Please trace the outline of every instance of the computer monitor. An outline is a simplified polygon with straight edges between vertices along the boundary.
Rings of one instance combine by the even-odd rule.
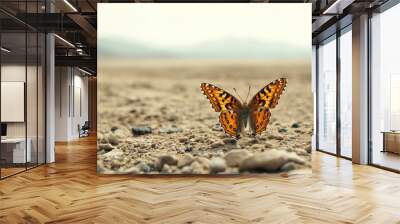
[[[2,138],[3,136],[7,136],[7,124],[5,123],[1,123],[1,134]]]

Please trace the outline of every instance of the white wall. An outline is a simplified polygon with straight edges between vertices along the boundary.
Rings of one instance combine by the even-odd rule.
[[[56,125],[55,140],[58,141],[67,141],[79,138],[78,125],[83,125],[88,119],[88,78],[81,72],[78,69],[70,67],[56,67],[55,114]]]

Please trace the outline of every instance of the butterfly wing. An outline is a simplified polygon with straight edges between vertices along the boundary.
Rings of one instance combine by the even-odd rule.
[[[250,126],[253,131],[254,134],[259,134],[266,130],[268,124],[270,119],[271,114],[270,110],[265,107],[260,107],[256,110],[251,111],[250,120]]]
[[[270,109],[275,108],[278,103],[280,96],[284,90],[287,84],[287,78],[281,78],[267,85],[258,92],[252,99],[249,104],[251,112],[250,111],[251,128],[255,134],[259,134],[266,129],[267,125],[268,125],[270,116],[271,116]]]
[[[220,88],[208,83],[202,83],[201,88],[203,92],[207,97],[212,105],[213,109],[217,112],[221,112],[219,117],[220,125],[224,128],[225,132],[231,136],[237,136],[238,124],[239,110],[242,106],[241,102],[233,96]]]
[[[212,106],[216,112],[220,112],[226,110],[232,110],[236,111],[242,106],[239,100],[238,100],[233,96],[220,88],[208,83],[203,83],[201,84],[201,88],[202,90],[204,95],[206,95],[212,105]]]
[[[238,127],[238,115],[236,112],[229,110],[225,110],[220,113],[219,120],[221,125],[224,129],[226,133],[233,137],[235,137],[239,134],[237,133]]]

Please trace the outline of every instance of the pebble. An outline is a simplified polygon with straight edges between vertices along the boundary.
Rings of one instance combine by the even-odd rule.
[[[143,135],[152,133],[152,128],[148,126],[143,126],[145,127],[134,127],[131,129],[134,136],[135,135]]]
[[[160,128],[159,131],[161,133],[171,134],[174,133],[182,132],[183,130],[182,128],[172,127],[170,128]]]
[[[301,165],[305,164],[305,161],[294,153],[290,153],[280,150],[273,149],[268,151],[254,154],[254,155],[249,157],[243,161],[240,165],[240,172],[247,171],[253,171],[278,172],[285,164],[290,162],[295,163]]]
[[[107,143],[108,144],[99,144],[99,150],[105,150],[103,151],[108,152],[114,149],[114,148],[111,144]]]
[[[192,172],[192,167],[190,166],[186,166],[182,168],[181,171],[182,174],[191,174]]]
[[[305,149],[307,153],[311,153],[312,149],[312,147],[310,143]]]
[[[197,162],[201,165],[203,169],[209,169],[210,161],[210,160],[204,157],[198,157],[195,162]]]
[[[252,154],[245,150],[232,150],[226,154],[224,158],[225,160],[227,165],[231,167],[238,167],[243,160],[252,155]]]
[[[108,159],[113,159],[117,157],[122,157],[123,155],[123,151],[119,149],[115,149],[113,150],[112,150],[107,153],[103,154],[103,157],[110,158]]]
[[[140,174],[140,169],[139,171],[138,167],[134,167],[136,166],[128,168],[120,169],[120,172],[128,174]]]
[[[225,144],[222,142],[218,141],[213,143],[209,146],[212,148],[218,148],[223,146]]]
[[[202,164],[201,165],[198,161],[194,161],[191,165],[191,173],[194,174],[204,174],[206,173],[204,168]]]
[[[295,123],[293,123],[291,127],[294,128],[299,128],[300,126],[301,125],[297,122]]]
[[[178,161],[177,160],[173,155],[165,154],[167,155],[163,155],[159,156],[158,160],[159,164],[158,164],[160,169],[162,169],[165,164],[170,165],[176,165]]]
[[[138,148],[137,151],[139,153],[146,153],[149,151],[147,149],[143,148]]]
[[[187,154],[187,152],[178,162],[177,164],[178,168],[183,168],[181,167],[189,166],[194,160],[193,156],[191,154]]]
[[[164,166],[162,168],[161,172],[164,173],[171,173],[171,169],[172,170],[170,166],[168,164],[164,164]]]
[[[142,161],[136,165],[137,169],[141,171],[142,172],[146,173],[151,171],[151,170],[150,166],[145,163],[147,162]]]
[[[112,144],[110,145],[118,145],[121,141],[118,136],[114,134],[110,134],[108,137],[108,142]]]
[[[209,167],[211,173],[216,174],[214,173],[224,172],[226,168],[226,164],[224,159],[217,157],[211,159]]]
[[[285,128],[281,128],[277,131],[281,133],[286,133],[288,130]]]
[[[283,136],[279,135],[271,135],[267,137],[270,139],[283,140],[284,139]]]
[[[263,148],[264,148],[264,146],[260,144],[253,144],[251,147],[251,149],[255,150],[259,150]]]
[[[228,144],[236,144],[237,142],[237,140],[233,138],[225,138],[221,141],[223,141],[223,143]]]
[[[270,143],[265,143],[264,146],[266,148],[273,148],[273,145]]]
[[[181,143],[186,143],[190,140],[186,137],[181,137],[177,140]]]
[[[223,130],[222,126],[218,123],[216,124],[212,127],[213,132],[214,131],[223,131]]]

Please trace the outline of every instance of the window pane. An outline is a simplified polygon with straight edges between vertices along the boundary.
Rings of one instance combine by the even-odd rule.
[[[351,30],[341,35],[340,40],[340,107],[341,135],[341,155],[351,158],[352,156],[352,34]]]
[[[371,95],[372,145],[372,163],[393,169],[400,170],[400,110],[399,100],[400,90],[400,65],[398,57],[400,50],[400,34],[395,27],[398,27],[398,21],[400,21],[400,5],[397,5],[392,8],[380,14],[374,15],[371,20],[372,42],[372,53]]]
[[[327,152],[336,153],[336,42],[334,37],[333,40],[319,46],[318,51],[318,98],[318,148]]]

